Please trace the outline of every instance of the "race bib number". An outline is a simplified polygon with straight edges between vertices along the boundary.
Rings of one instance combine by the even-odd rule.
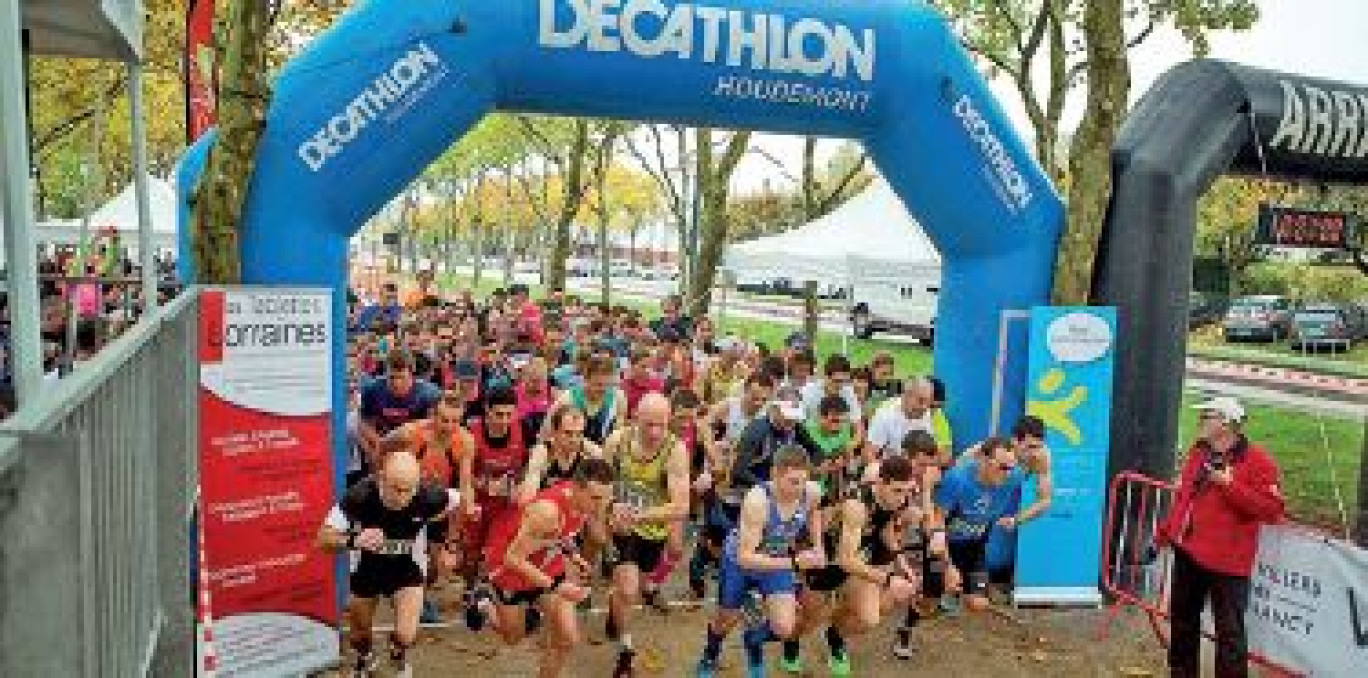
[[[650,508],[647,497],[639,488],[625,485],[620,487],[618,501],[637,512],[641,512]]]
[[[386,539],[375,553],[380,555],[395,556],[412,555],[414,548],[414,540],[392,539]]]

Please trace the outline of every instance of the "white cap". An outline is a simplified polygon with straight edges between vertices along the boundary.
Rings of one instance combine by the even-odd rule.
[[[1220,396],[1194,406],[1192,408],[1202,412],[1212,412],[1218,414],[1228,423],[1243,423],[1246,416],[1245,410],[1238,400],[1229,396]]]

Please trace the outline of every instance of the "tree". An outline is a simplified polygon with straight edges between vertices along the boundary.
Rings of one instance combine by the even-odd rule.
[[[721,145],[722,153],[716,153],[714,147],[714,131],[709,128],[697,128],[696,133],[696,171],[700,203],[700,241],[697,266],[690,279],[689,298],[689,312],[696,317],[706,315],[710,309],[712,288],[715,280],[716,270],[729,235],[730,215],[728,209],[731,178],[748,148],[751,133],[747,131],[732,132]]]
[[[593,121],[582,119],[549,118],[520,115],[517,120],[538,154],[552,163],[564,178],[564,190],[560,196],[560,204],[556,210],[555,233],[547,282],[550,287],[564,287],[566,278],[566,262],[570,257],[571,229],[575,219],[584,205],[585,197],[596,179],[593,168],[606,168],[611,161],[611,150],[615,141],[630,128],[624,123],[612,121]]]
[[[1229,272],[1228,296],[1235,297],[1243,292],[1246,270],[1261,257],[1262,248],[1254,244],[1255,226],[1260,204],[1276,195],[1286,195],[1289,187],[1285,184],[1276,186],[1259,179],[1236,177],[1223,177],[1218,179],[1212,187],[1199,201],[1194,249],[1197,253],[1218,258]]]
[[[267,75],[265,46],[271,6],[258,0],[233,0],[229,6],[226,47],[217,99],[219,103],[218,137],[208,156],[206,167],[196,191],[193,208],[195,272],[200,283],[233,284],[241,280],[241,259],[239,226],[246,197],[246,189],[254,167],[256,149],[265,123],[265,116],[271,96]]]
[[[1210,31],[1248,29],[1259,15],[1253,0],[980,0],[936,0],[935,4],[945,10],[967,48],[987,64],[989,75],[1007,77],[1017,90],[1034,130],[1037,159],[1052,177],[1068,186],[1068,219],[1055,274],[1055,300],[1060,303],[1086,302],[1098,236],[1110,187],[1109,149],[1128,105],[1129,87],[1128,51],[1147,40],[1158,26],[1171,25],[1180,31],[1196,54],[1206,54]],[[1060,160],[1061,119],[1066,104],[1074,89],[1087,85],[1087,113],[1070,145],[1067,162]]]
[[[127,75],[122,64],[108,61],[35,56],[29,73],[33,161],[38,173],[37,198],[39,215],[63,218],[78,218],[85,203],[83,167],[94,161],[89,152],[94,124],[103,116],[105,123],[99,133],[99,168],[91,168],[91,174],[102,176],[104,181],[92,187],[89,203],[98,204],[118,193],[131,176],[131,131],[128,119]],[[147,0],[146,7],[144,87],[149,169],[162,176],[171,170],[183,149],[184,139],[179,58],[184,6],[181,0]]]
[[[1086,6],[1084,23],[1088,58],[1085,69],[1089,82],[1086,112],[1071,145],[1069,163],[1068,214],[1055,265],[1054,301],[1058,306],[1087,304],[1099,236],[1111,190],[1110,153],[1117,132],[1127,110],[1130,80],[1122,15],[1122,0],[1091,0]]]

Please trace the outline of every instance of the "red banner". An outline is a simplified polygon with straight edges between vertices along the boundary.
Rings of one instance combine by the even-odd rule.
[[[186,100],[186,127],[188,142],[192,143],[216,124],[216,104],[217,68],[213,36],[215,0],[188,0],[186,28],[186,39],[183,57]]]
[[[334,501],[331,441],[331,298],[328,292],[260,289],[208,290],[201,296],[198,355],[200,360],[199,423],[200,518],[205,536],[200,578],[214,604],[207,622],[212,624],[220,670],[236,676],[300,675],[322,667],[337,658],[337,608],[334,559],[315,547],[315,537]]]

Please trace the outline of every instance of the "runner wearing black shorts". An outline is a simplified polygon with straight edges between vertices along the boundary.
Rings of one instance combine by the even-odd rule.
[[[391,662],[397,676],[405,677],[413,675],[406,653],[416,640],[425,579],[423,555],[426,541],[446,542],[437,525],[458,505],[458,492],[420,481],[420,464],[408,450],[387,454],[381,473],[355,484],[329,514],[319,536],[320,547],[332,551],[354,550],[360,553],[350,580],[351,599],[349,605],[350,641],[356,656],[351,675],[370,676],[375,667],[371,631],[378,598],[392,597],[396,613],[395,630],[391,639]]]

